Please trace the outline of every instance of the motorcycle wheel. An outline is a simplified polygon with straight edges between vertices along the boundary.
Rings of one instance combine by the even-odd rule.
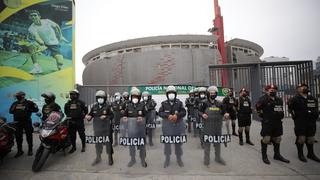
[[[32,171],[36,172],[40,171],[40,170],[46,161],[50,153],[50,150],[46,148],[45,148],[42,146],[40,146],[35,156],[35,159],[32,166]]]

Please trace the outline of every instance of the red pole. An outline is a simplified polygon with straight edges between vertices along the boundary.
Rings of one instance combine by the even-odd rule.
[[[213,24],[216,29],[217,27],[217,30],[212,33],[218,37],[217,41],[218,47],[218,49],[221,55],[222,59],[222,64],[226,64],[227,62],[226,52],[225,48],[224,37],[223,16],[222,18],[221,13],[220,7],[218,3],[218,0],[214,0],[215,18],[213,21]],[[221,78],[222,86],[226,88],[227,84],[228,75],[226,70],[224,70],[223,69]]]

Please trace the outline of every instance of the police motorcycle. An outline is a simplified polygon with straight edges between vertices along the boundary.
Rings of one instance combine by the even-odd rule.
[[[10,123],[6,123],[6,119],[2,117],[0,117],[0,164],[2,164],[4,157],[9,153],[14,145],[14,133],[16,129],[14,127],[15,122]]]
[[[45,121],[44,120],[40,129],[39,136],[41,143],[35,155],[35,158],[32,165],[32,171],[36,172],[40,171],[50,154],[54,154],[59,151],[63,151],[65,155],[66,154],[65,150],[70,146],[71,146],[71,143],[68,134],[68,118],[62,119],[64,118],[64,114],[60,112],[56,112],[54,111],[49,114],[48,118]]]

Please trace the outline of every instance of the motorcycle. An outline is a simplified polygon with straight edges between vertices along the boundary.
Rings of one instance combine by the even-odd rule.
[[[68,136],[68,123],[67,119],[63,119],[64,115],[60,112],[52,112],[44,122],[43,120],[42,127],[41,125],[39,136],[41,143],[35,155],[35,159],[34,159],[32,167],[32,171],[36,172],[40,171],[50,154],[54,154],[59,151],[63,151],[65,155],[66,154],[65,150],[70,146],[72,145]]]
[[[2,164],[4,158],[10,151],[11,153],[11,149],[14,145],[14,134],[16,129],[14,127],[15,122],[11,123],[6,123],[6,119],[2,117],[0,117],[0,164]]]

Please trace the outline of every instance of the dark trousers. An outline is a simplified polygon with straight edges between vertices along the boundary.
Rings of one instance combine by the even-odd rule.
[[[76,133],[78,132],[80,138],[83,146],[85,146],[85,131],[84,124],[71,122],[69,124],[69,133],[71,141],[72,146],[75,147],[76,147],[76,140],[77,136]]]
[[[18,151],[22,151],[23,135],[23,131],[25,131],[27,143],[28,143],[29,148],[32,148],[33,144],[33,137],[32,135],[33,131],[32,122],[28,120],[27,122],[21,122],[17,123],[16,128],[15,136],[16,136],[17,147]]]

